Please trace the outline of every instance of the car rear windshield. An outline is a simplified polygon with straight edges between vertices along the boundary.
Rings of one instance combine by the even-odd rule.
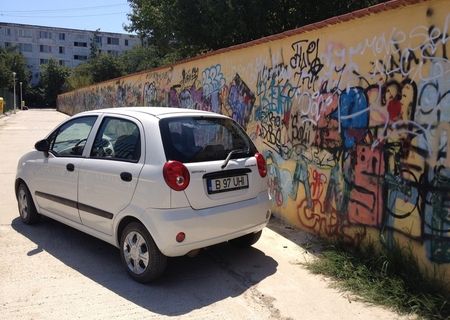
[[[214,117],[178,117],[174,118],[168,118],[160,120],[160,128],[165,152],[167,160],[174,160],[186,163],[221,160],[226,159],[231,154],[230,158],[233,159],[252,156],[256,153],[256,148],[247,135],[240,126],[231,119]]]

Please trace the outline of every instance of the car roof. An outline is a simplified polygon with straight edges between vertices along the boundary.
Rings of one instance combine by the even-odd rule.
[[[153,107],[144,106],[140,107],[127,107],[111,108],[99,109],[88,111],[82,113],[83,115],[87,115],[93,113],[105,113],[127,115],[138,117],[144,114],[160,118],[175,116],[204,116],[206,115],[211,116],[224,117],[225,116],[215,113],[206,111],[190,109],[183,108],[161,107]]]

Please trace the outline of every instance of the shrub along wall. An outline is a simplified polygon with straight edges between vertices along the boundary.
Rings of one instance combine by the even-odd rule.
[[[450,119],[450,54],[449,37],[450,16],[448,0],[395,1],[335,18],[319,23],[184,61],[178,64],[113,80],[58,96],[58,110],[69,114],[106,107],[135,106],[167,106],[207,110],[229,115],[242,125],[264,153],[268,162],[270,174],[269,188],[273,198],[274,212],[299,228],[332,239],[340,239],[355,245],[371,242],[390,248],[396,245],[411,249],[423,268],[450,281]]]

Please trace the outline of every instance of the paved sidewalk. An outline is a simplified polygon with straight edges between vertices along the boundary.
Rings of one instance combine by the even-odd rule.
[[[167,318],[202,319],[404,319],[391,311],[350,300],[348,295],[329,288],[329,282],[322,277],[309,274],[301,263],[314,257],[300,245],[311,243],[312,237],[291,229],[274,218],[253,249],[238,250],[226,245],[219,245],[204,251],[195,258],[182,257],[170,259],[168,270],[161,280],[151,285],[138,284],[128,277],[120,262],[119,253],[117,249],[101,241],[49,219],[45,219],[35,226],[24,225],[19,221],[13,187],[18,158],[67,116],[55,111],[41,110],[27,110],[0,119],[0,145],[3,151],[0,163],[0,257],[0,319],[162,319]]]

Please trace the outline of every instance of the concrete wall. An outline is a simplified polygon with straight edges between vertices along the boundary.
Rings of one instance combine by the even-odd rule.
[[[355,245],[370,242],[390,247],[396,244],[412,249],[423,267],[450,280],[450,128],[450,49],[449,42],[450,8],[448,0],[396,1],[346,15],[282,34],[216,52],[175,65],[118,79],[62,95],[58,100],[58,110],[71,114],[86,110],[113,106],[160,105],[209,110],[232,116],[244,127],[267,158],[271,175],[269,188],[274,198],[274,211],[280,216],[302,229],[325,237],[344,240]]]

